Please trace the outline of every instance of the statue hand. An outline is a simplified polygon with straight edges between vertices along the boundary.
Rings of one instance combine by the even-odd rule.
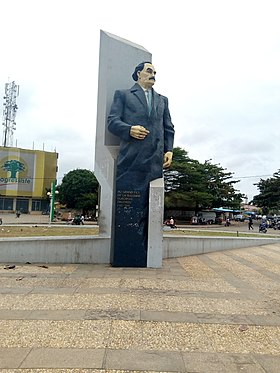
[[[141,140],[145,139],[145,138],[149,133],[149,132],[145,127],[138,125],[134,125],[136,126],[131,126],[130,132],[130,136],[131,136],[136,139]]]
[[[164,159],[163,168],[167,168],[170,167],[170,166],[172,162],[173,152],[169,151],[170,152],[166,152],[164,155]]]

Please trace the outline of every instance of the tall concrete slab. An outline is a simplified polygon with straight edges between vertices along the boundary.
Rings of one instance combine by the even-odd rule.
[[[152,268],[162,268],[163,246],[163,236],[162,227],[164,207],[164,182],[163,178],[162,178],[151,181],[150,183],[149,194],[149,211],[148,240],[147,263],[147,267]]]
[[[116,162],[119,146],[119,139],[107,131],[107,119],[113,98],[114,93],[116,89],[126,89],[131,87],[134,83],[131,76],[136,65],[143,61],[151,61],[152,58],[151,53],[141,46],[104,31],[101,30],[100,35],[99,75],[98,84],[98,97],[96,137],[95,156],[95,174],[101,187],[99,206],[99,217],[100,235],[108,237],[108,245],[111,245],[113,231],[114,203],[115,199],[114,190],[114,185],[116,166]]]

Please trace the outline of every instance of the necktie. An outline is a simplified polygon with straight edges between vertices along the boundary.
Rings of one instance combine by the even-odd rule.
[[[152,94],[151,90],[147,90],[146,92],[147,98],[148,107],[149,115],[150,115],[152,107]]]

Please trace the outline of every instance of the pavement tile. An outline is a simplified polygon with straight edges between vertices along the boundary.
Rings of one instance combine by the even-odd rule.
[[[248,300],[246,301],[242,300],[228,299],[203,299],[204,308],[206,313],[219,314],[247,314],[264,315],[268,314],[267,306],[265,302]]]
[[[274,356],[262,354],[258,355],[254,355],[254,359],[260,364],[266,373],[279,373],[280,361],[280,356]]]
[[[140,372],[145,371],[152,372],[150,371],[165,372],[185,372],[185,365],[182,357],[180,353],[176,352],[158,351],[146,351],[124,350],[116,350],[108,349],[106,353],[105,368],[110,369],[136,371]]]
[[[0,321],[0,346],[3,347],[50,347],[59,348],[72,347],[74,339],[81,321],[71,320],[72,321],[27,320],[13,320],[7,321]]]
[[[112,323],[110,334],[107,347],[111,349],[122,349],[120,350],[129,349],[134,349],[136,350],[143,346],[142,330],[140,321],[135,321],[113,320]]]
[[[225,354],[219,354],[225,366],[225,369],[229,372],[236,372],[257,373],[270,373],[270,371],[267,371],[263,369],[263,367],[255,358],[256,355],[252,354],[236,354],[229,353]]]
[[[245,330],[242,330],[243,326],[225,325],[201,324],[206,334],[211,340],[214,350],[219,352],[242,353],[246,354],[251,353],[267,354],[276,355],[280,355],[280,339],[279,328],[245,325]]]
[[[275,251],[275,246],[270,245],[266,245],[265,248],[261,247],[256,248],[251,250],[251,253],[255,255],[261,256],[266,259],[270,261],[272,258],[274,262],[279,263],[280,263],[280,253],[279,251]]]
[[[48,294],[52,295],[53,294],[58,295],[63,294],[61,295],[70,294],[70,295],[76,293],[76,289],[78,288],[72,287],[57,287],[59,288],[51,287],[35,287],[28,293],[31,294]]]
[[[90,299],[90,310],[104,310],[108,309],[123,310],[123,311],[128,310],[135,310],[139,309],[140,303],[139,296],[136,294],[118,294],[111,293],[107,294],[93,294],[87,297]]]
[[[257,265],[262,268],[267,270],[270,272],[280,275],[280,263],[274,262],[276,261],[272,262],[270,260],[262,258],[255,253],[238,252],[234,253],[234,256],[245,259],[245,260],[249,262]]]
[[[24,318],[27,320],[80,320],[84,318],[86,311],[84,310],[32,310],[34,311],[29,311],[28,315]],[[1,310],[0,312],[0,319],[1,317]]]
[[[0,295],[5,294],[27,294],[31,292],[33,288],[23,287],[15,287],[17,288],[11,287],[0,287]]]
[[[245,346],[241,342],[241,340],[238,334],[238,330],[237,326],[233,325],[209,324],[202,324],[202,328],[204,329],[206,335],[211,341],[212,346],[214,351],[218,352],[239,353],[250,353],[250,349],[247,345],[248,350],[246,352]]]
[[[117,288],[119,287],[121,282],[121,278],[87,278],[81,283],[81,287],[84,288],[100,288],[98,287],[105,288]]]
[[[85,309],[89,308],[90,303],[90,299],[86,295],[58,294],[28,294],[23,297],[19,295],[13,296],[7,295],[3,295],[0,299],[0,309],[25,310],[38,310],[75,309]]]
[[[75,332],[75,336],[71,341],[71,347],[75,348],[86,349],[90,349],[88,348],[95,349],[104,348],[107,346],[109,338],[111,327],[111,321],[105,320],[84,320],[79,323]]]
[[[207,336],[201,324],[187,323],[173,323],[174,332],[177,337],[177,348],[181,351],[195,351],[214,352],[211,341],[211,337]]]
[[[140,279],[140,286],[144,288],[144,289],[163,290],[190,291],[197,291],[226,292],[238,292],[236,288],[231,286],[223,280],[219,279],[214,282],[205,281],[199,280],[186,280],[184,277],[184,280],[169,280],[171,279],[157,280],[159,279],[154,280]]]
[[[146,321],[159,321],[176,322],[180,322],[197,323],[198,319],[194,313],[188,312],[181,312],[159,311],[141,311],[141,320]]]
[[[262,292],[267,289],[279,290],[279,281],[276,282],[268,278],[254,269],[253,269],[247,265],[242,264],[233,258],[228,255],[224,254],[216,253],[211,253],[210,258],[218,263],[222,266],[229,271],[233,272],[235,276],[239,278],[247,284],[247,286],[250,285],[254,288],[260,292]]]
[[[173,323],[165,322],[155,322],[149,321],[151,322],[141,322],[141,330],[142,338],[141,345],[137,348],[153,351],[151,350],[170,351],[179,351],[178,344],[178,333]]]
[[[190,256],[192,257],[188,257],[178,258],[178,261],[186,272],[187,272],[188,276],[192,278],[205,278],[205,277],[210,279],[216,278],[220,278],[220,275],[215,271],[205,264],[200,260],[199,256]]]
[[[138,278],[122,278],[124,279],[120,279],[120,281],[119,285],[121,288],[128,289],[137,289],[142,288],[142,284],[140,279]]]
[[[32,312],[33,311],[27,310],[1,310],[0,308],[0,320],[14,320],[12,319],[19,320],[20,320],[28,318]],[[0,322],[1,324],[1,321]]]
[[[182,355],[186,368],[186,372],[196,372],[219,373],[226,373],[226,368],[223,362],[223,355],[207,352],[183,352]]]
[[[177,312],[205,312],[204,302],[203,298],[194,297],[188,296],[190,297],[170,296],[162,296],[158,294],[153,295],[141,296],[141,306],[140,306],[142,310],[166,311]]]
[[[197,322],[201,323],[212,324],[239,324],[237,325],[244,324],[254,324],[250,316],[244,315],[221,314],[205,313],[196,313],[195,315],[197,319]],[[267,316],[265,316],[264,319],[267,319]]]
[[[105,353],[105,349],[78,349],[66,348],[62,349],[46,348],[34,348],[27,357],[22,364],[21,368],[70,368],[68,367],[77,368],[102,368],[102,365]]]
[[[0,347],[0,368],[18,368],[29,353],[30,352],[30,348],[6,348]]]
[[[93,310],[89,310],[85,312],[84,319],[93,320],[99,320],[103,319],[108,320],[140,320],[140,310],[133,310],[129,311],[125,310],[124,311],[112,310],[98,310],[100,311]]]
[[[249,352],[253,352],[257,354],[263,354],[280,355],[280,327],[255,326],[248,326],[248,329],[238,334],[242,344],[246,346],[245,352],[248,348]]]
[[[248,319],[250,320],[250,323],[252,323],[256,325],[270,325],[279,326],[280,324],[280,316],[278,315],[271,315],[270,313],[270,315],[263,317],[265,316],[252,315],[248,315]]]

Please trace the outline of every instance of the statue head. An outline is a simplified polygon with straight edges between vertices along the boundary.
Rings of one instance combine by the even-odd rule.
[[[141,63],[135,67],[135,70],[132,76],[133,79],[138,82],[138,84],[142,86],[143,88],[148,89],[152,88],[155,82],[155,78],[156,72],[154,67],[151,62],[145,62]]]

